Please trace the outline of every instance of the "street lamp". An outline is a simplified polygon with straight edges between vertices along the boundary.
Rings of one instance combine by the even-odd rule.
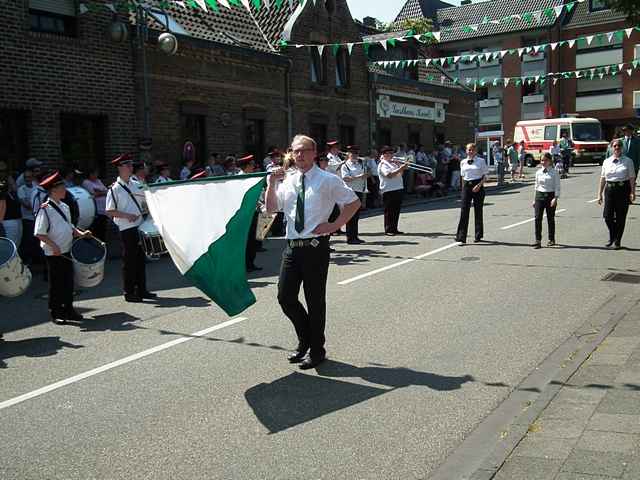
[[[169,25],[169,17],[164,9],[153,9],[147,4],[139,1],[135,1],[136,29],[137,45],[140,55],[142,69],[143,91],[143,141],[139,143],[147,149],[151,148],[151,133],[150,110],[149,87],[149,75],[145,44],[149,41],[149,35],[148,20],[150,15],[164,27],[169,31],[159,34],[157,43],[160,50],[169,55],[174,55],[178,49],[178,41],[175,35],[170,32]],[[123,43],[128,40],[129,30],[129,24],[123,22],[114,14],[114,19],[109,29],[109,34],[112,40],[117,43]],[[156,17],[164,16],[164,23]]]

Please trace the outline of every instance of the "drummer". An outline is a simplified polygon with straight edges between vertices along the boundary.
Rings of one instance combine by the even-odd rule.
[[[70,254],[73,238],[91,236],[91,232],[79,230],[71,222],[71,213],[69,208],[62,200],[66,194],[65,179],[56,171],[40,183],[41,187],[47,190],[48,198],[39,211],[35,220],[34,234],[40,241],[45,254],[49,273],[49,294],[48,303],[50,320],[57,324],[65,324],[67,320],[79,321],[84,319],[73,307],[74,272]]]
[[[138,228],[142,221],[143,211],[141,205],[143,197],[139,184],[132,180],[133,159],[131,154],[121,154],[110,163],[117,167],[119,176],[117,180],[109,189],[106,202],[106,213],[118,227],[120,232],[123,255],[122,275],[123,279],[124,297],[127,302],[140,302],[144,299],[155,299],[157,295],[148,291],[146,286],[145,255],[141,247]]]

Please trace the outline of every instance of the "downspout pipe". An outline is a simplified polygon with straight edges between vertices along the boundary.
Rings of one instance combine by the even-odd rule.
[[[291,81],[291,72],[293,65],[293,61],[289,57],[285,67],[284,83],[285,97],[285,108],[287,120],[287,132],[288,138],[286,144],[289,144],[293,136],[292,106]]]

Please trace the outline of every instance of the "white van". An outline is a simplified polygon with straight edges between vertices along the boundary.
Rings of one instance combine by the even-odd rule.
[[[567,117],[517,122],[514,134],[514,140],[517,144],[524,140],[527,163],[530,167],[540,160],[543,154],[549,151],[554,140],[559,143],[564,132],[568,133],[568,138],[574,142],[573,163],[596,163],[601,164],[605,158],[608,144],[603,138],[601,125],[599,120],[592,118],[582,118],[578,116]]]

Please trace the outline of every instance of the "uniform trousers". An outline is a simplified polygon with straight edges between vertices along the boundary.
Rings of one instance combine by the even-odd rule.
[[[315,359],[323,359],[327,353],[324,348],[325,340],[326,308],[326,286],[329,263],[329,237],[319,237],[319,246],[293,247],[287,246],[283,253],[278,286],[278,301],[283,311],[293,324],[298,340],[298,352],[304,352],[310,349],[310,358]],[[299,300],[299,291],[302,284],[306,305],[306,309]]]
[[[122,273],[124,293],[128,295],[136,294],[140,295],[147,291],[146,284],[145,261],[145,255],[140,244],[139,232],[137,227],[133,227],[120,232],[123,258]]]
[[[46,262],[48,267],[49,287],[49,295],[48,304],[50,312],[54,316],[60,315],[69,311],[72,307],[73,298],[74,280],[73,264],[70,258],[69,252],[65,252],[62,256],[46,256]]]
[[[605,222],[609,230],[609,237],[611,242],[615,242],[616,245],[620,245],[624,231],[626,222],[626,218],[630,203],[630,197],[631,189],[628,181],[625,181],[623,185],[607,185],[604,192],[604,207],[603,214]]]
[[[102,214],[97,214],[90,228],[91,231],[94,236],[104,242],[106,242],[106,233],[108,224],[108,220],[109,220],[107,216]]]
[[[482,181],[480,179],[469,181],[463,181],[461,196],[461,213],[457,231],[456,240],[460,242],[466,242],[468,232],[468,228],[471,204],[473,202],[475,226],[475,239],[480,240],[483,236],[483,206],[485,195],[485,190],[482,186],[478,192],[474,192],[473,188]]]
[[[404,191],[403,189],[400,189],[383,193],[384,219],[384,225],[385,233],[397,233],[400,213],[401,209]]]
[[[252,221],[249,231],[247,240],[245,260],[246,266],[248,268],[253,267],[257,255],[257,251],[259,243],[256,239],[256,234],[258,219],[258,212],[255,212]]]
[[[555,242],[555,215],[556,207],[551,207],[551,202],[555,197],[555,192],[536,192],[534,205],[535,217],[535,238],[537,242],[541,242],[542,238],[542,217],[546,210],[546,212],[548,227],[548,237],[550,242]]]
[[[360,213],[360,208],[351,218],[346,225],[346,231],[347,241],[354,240],[358,239],[359,229],[358,225],[359,221]],[[354,192],[357,196],[362,203],[364,199],[364,193],[360,192]]]

